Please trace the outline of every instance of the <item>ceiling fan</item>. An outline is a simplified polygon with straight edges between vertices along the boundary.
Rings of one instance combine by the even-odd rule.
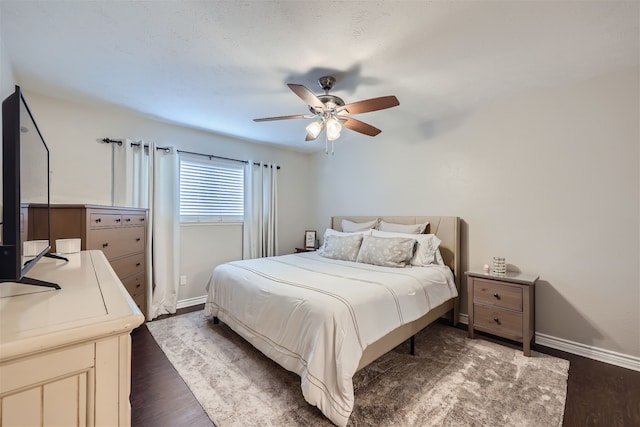
[[[340,137],[340,131],[344,127],[369,136],[376,136],[381,130],[364,122],[354,119],[351,115],[391,108],[399,105],[398,99],[394,96],[379,97],[347,104],[339,97],[328,94],[337,80],[332,76],[323,76],[318,79],[319,86],[324,90],[326,94],[317,96],[303,85],[291,84],[286,85],[307,104],[311,114],[282,116],[254,119],[255,122],[308,118],[315,118],[320,119],[309,124],[306,128],[307,133],[305,141],[311,141],[316,139],[325,128],[326,141],[334,141]]]

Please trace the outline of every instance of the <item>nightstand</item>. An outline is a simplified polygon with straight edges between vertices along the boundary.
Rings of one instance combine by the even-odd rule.
[[[477,270],[464,272],[467,277],[468,303],[468,332],[469,338],[474,338],[474,330],[485,332],[523,343],[523,352],[524,356],[530,356],[535,332],[535,284],[539,276],[528,274],[508,272],[504,275],[493,275]]]
[[[296,253],[307,252],[315,251],[317,249],[309,248],[295,248],[295,251]]]

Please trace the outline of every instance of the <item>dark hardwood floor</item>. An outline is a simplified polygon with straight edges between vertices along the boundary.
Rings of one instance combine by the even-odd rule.
[[[132,409],[132,427],[209,427],[214,425],[170,362],[168,360],[144,324],[132,331],[132,379],[130,400]]]
[[[570,365],[566,403],[563,426],[568,427],[585,427],[592,426],[615,427],[640,427],[640,372],[622,368],[546,347],[536,345],[534,350],[569,360]],[[132,332],[132,385],[131,398],[133,427],[197,427],[214,425],[166,357],[144,325]],[[177,315],[191,311],[202,309],[202,305],[180,310]],[[499,341],[510,346],[515,344],[483,335],[483,339]]]

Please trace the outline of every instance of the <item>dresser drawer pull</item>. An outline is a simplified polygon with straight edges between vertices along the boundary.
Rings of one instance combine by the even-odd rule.
[[[498,318],[494,318],[493,321],[499,325],[501,324],[500,319]]]
[[[108,241],[107,243],[103,243],[102,246],[104,248],[108,247],[109,243],[108,245]]]
[[[97,218],[95,221],[96,223],[100,223],[101,222],[101,218]]]
[[[132,220],[130,218],[126,218],[126,222],[130,222]]]
[[[121,219],[119,218],[114,221],[118,223],[121,222]]]
[[[140,218],[140,221],[143,222],[146,220],[144,218]]]
[[[138,267],[142,264],[139,262],[137,264],[136,262],[136,267]]]
[[[499,294],[498,293],[494,293],[493,295],[496,299],[500,300],[501,298]]]
[[[142,287],[141,286],[141,284],[136,284],[136,288]]]
[[[139,242],[141,239],[142,238],[136,238],[136,242]]]

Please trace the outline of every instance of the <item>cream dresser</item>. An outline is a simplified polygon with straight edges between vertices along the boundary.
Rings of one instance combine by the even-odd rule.
[[[22,426],[129,426],[131,422],[131,410],[129,401],[131,372],[131,330],[140,325],[144,318],[101,251],[85,251],[68,255],[69,262],[47,258],[41,259],[26,276],[60,284],[61,290],[0,282],[0,423],[1,427]]]
[[[146,313],[146,268],[145,264],[146,252],[146,231],[147,213],[146,209],[90,205],[51,205],[51,238],[52,252],[56,252],[55,240],[65,238],[81,238],[81,249],[86,250],[98,249],[102,250],[142,313]],[[28,214],[30,239],[46,239],[46,227],[44,230],[41,224],[47,224],[46,207],[31,204]]]

